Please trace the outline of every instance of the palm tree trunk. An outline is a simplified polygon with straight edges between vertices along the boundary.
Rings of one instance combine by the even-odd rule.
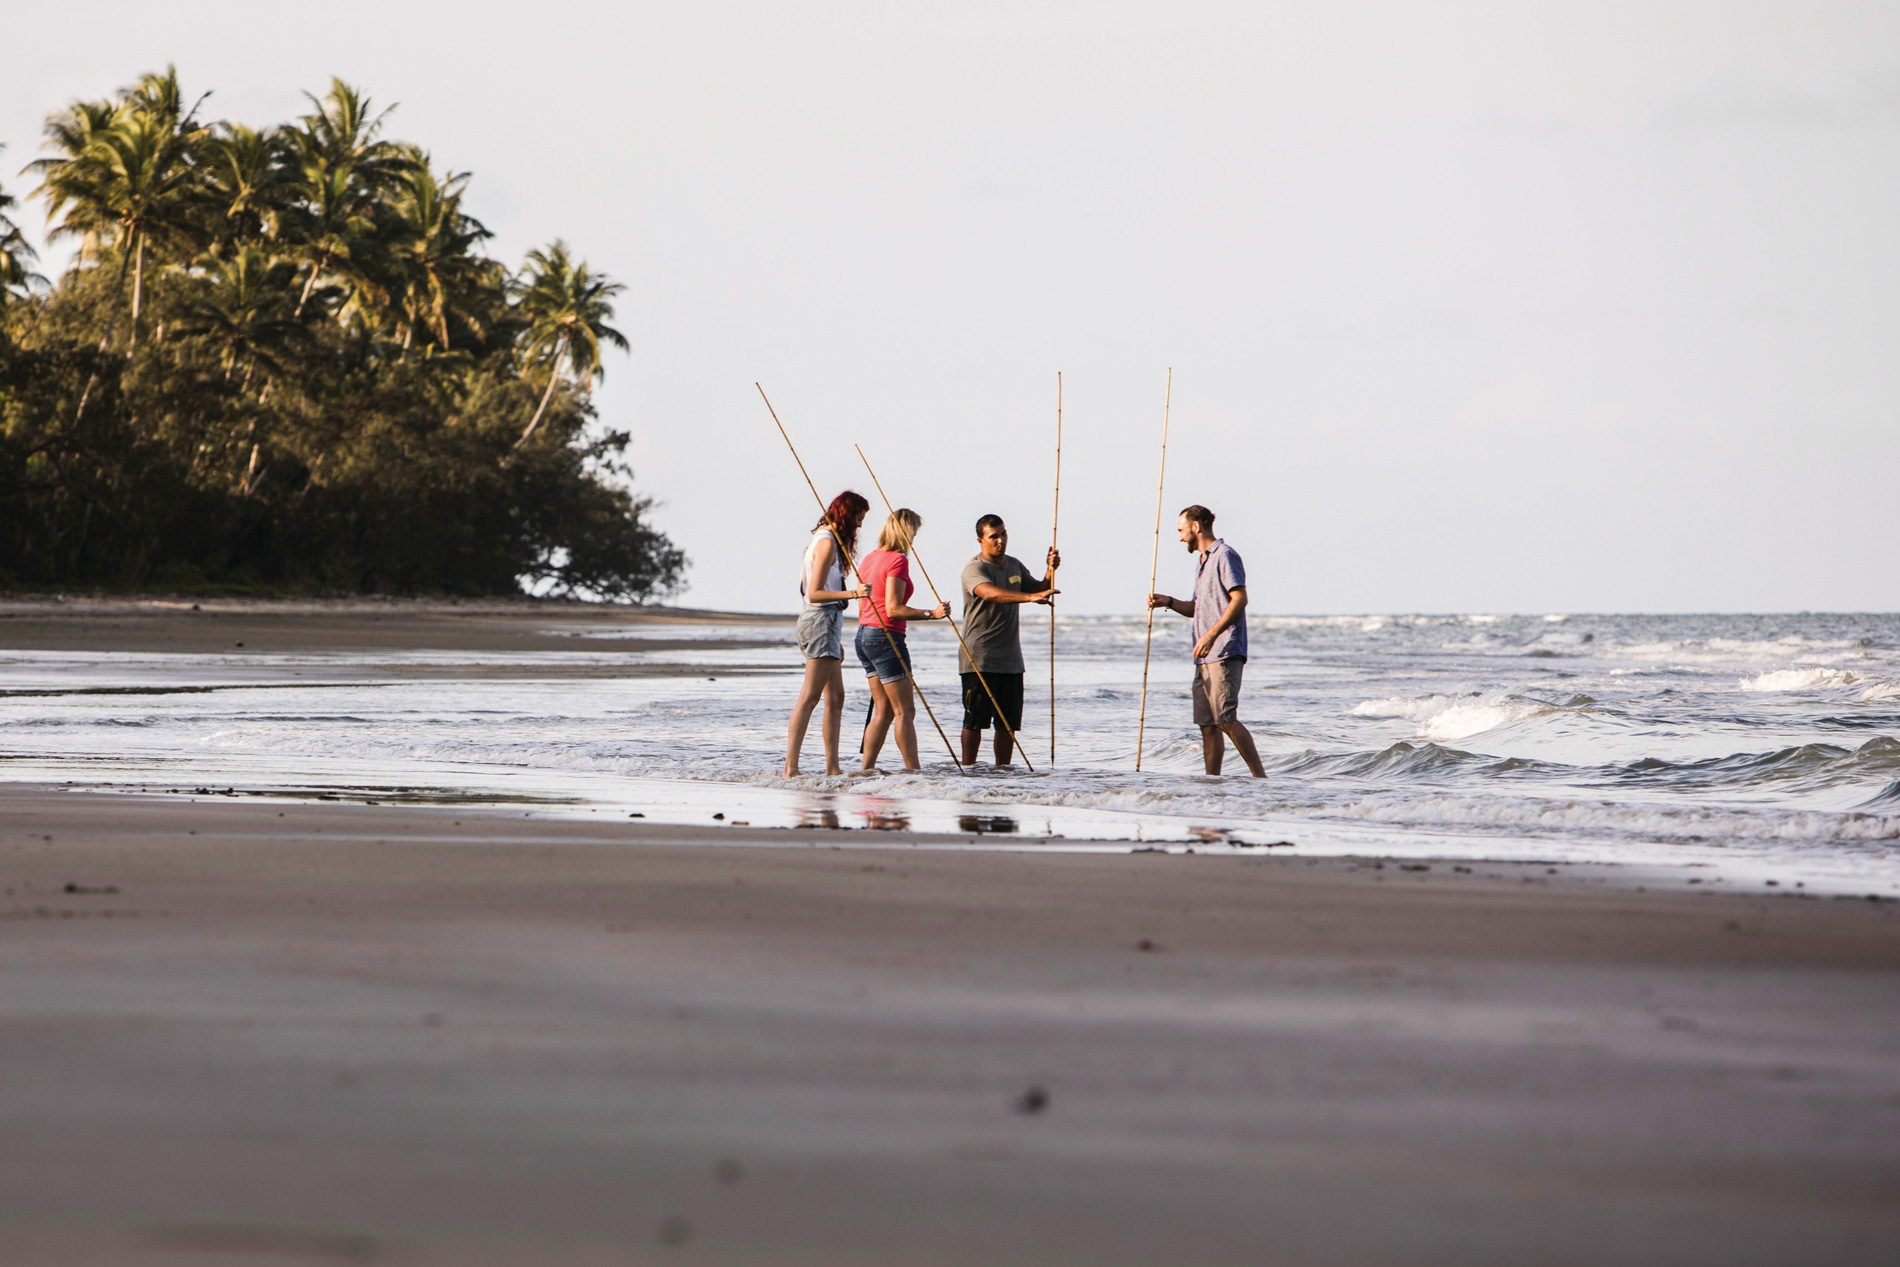
[[[134,253],[135,259],[132,307],[132,326],[129,345],[135,350],[138,342],[142,304],[143,261],[145,250],[145,235],[141,232],[136,235]]]
[[[251,447],[247,472],[242,484],[240,493],[241,497],[247,498],[252,495],[256,482],[262,474],[259,464],[260,448],[260,443],[254,442]]]
[[[549,382],[534,414],[526,428],[508,452],[510,456],[526,442],[537,428],[548,405],[558,377],[559,366],[568,342],[567,335],[563,334],[550,361],[550,375]]]
[[[99,352],[102,357],[109,349],[122,303],[125,277],[131,256],[122,254],[121,268],[115,288],[115,299],[109,315],[108,322],[99,345]],[[99,372],[96,367],[90,374],[75,411],[75,427],[82,421],[90,396],[98,383]]]
[[[314,264],[303,288],[299,302],[293,314],[293,320],[300,320],[303,311],[310,297],[319,274],[327,265],[329,256],[327,251],[320,255],[318,261]]]

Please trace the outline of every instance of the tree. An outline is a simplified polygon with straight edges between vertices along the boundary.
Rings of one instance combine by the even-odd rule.
[[[279,130],[259,131],[242,125],[215,124],[201,154],[202,181],[200,195],[212,249],[222,254],[250,244],[281,239],[286,216],[294,205],[294,171],[289,162],[289,146]]]
[[[154,238],[169,239],[188,231],[194,149],[206,132],[182,109],[175,67],[160,75],[146,75],[128,91],[102,128],[96,107],[80,104],[48,124],[48,136],[63,147],[78,143],[66,158],[42,160],[33,165],[43,172],[42,192],[51,216],[66,213],[51,235],[55,238],[77,236],[93,248],[109,233],[121,257],[120,286],[129,262],[133,274],[131,346],[137,347],[143,303],[145,257]]]
[[[308,209],[299,231],[300,254],[309,269],[296,310],[300,318],[321,275],[336,261],[350,259],[355,243],[373,232],[376,201],[395,188],[413,164],[412,152],[399,144],[378,139],[389,110],[372,114],[372,100],[335,77],[324,98],[309,97],[315,109],[290,136],[298,163],[300,191]]]
[[[534,254],[520,280],[483,251],[489,234],[468,208],[469,175],[434,166],[424,148],[380,135],[387,114],[340,80],[290,125],[257,128],[198,118],[171,72],[146,76],[106,101],[75,102],[46,121],[47,154],[35,164],[51,228],[80,247],[74,264],[50,286],[27,285],[33,255],[0,191],[0,264],[6,308],[0,348],[0,584],[516,593],[524,576],[563,592],[641,599],[677,590],[686,559],[650,522],[650,501],[632,491],[627,431],[600,427],[590,401],[604,342],[627,346],[610,324],[617,286],[572,260],[564,243]]]
[[[17,199],[0,188],[0,307],[4,307],[8,297],[16,291],[24,293],[32,284],[46,280],[30,267],[37,257],[34,249],[25,239],[17,224],[10,218],[10,214],[17,205]]]
[[[485,320],[478,299],[482,290],[497,281],[493,264],[474,255],[475,246],[492,235],[481,223],[461,211],[461,200],[470,175],[462,172],[436,177],[425,154],[410,170],[393,203],[406,231],[399,248],[405,315],[403,349],[407,353],[418,325],[425,329],[444,353],[450,349],[450,316],[455,315],[479,335]]]
[[[604,373],[600,346],[603,340],[624,351],[630,349],[626,338],[605,323],[614,316],[610,299],[626,288],[592,272],[584,261],[571,261],[566,244],[558,239],[548,249],[530,251],[519,288],[518,308],[527,325],[521,344],[521,358],[525,364],[545,364],[549,379],[533,416],[509,451],[511,455],[523,446],[540,424],[565,365],[585,390]]]

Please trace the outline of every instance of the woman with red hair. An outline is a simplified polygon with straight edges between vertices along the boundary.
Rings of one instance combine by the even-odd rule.
[[[858,531],[870,507],[866,498],[849,489],[835,497],[812,532],[803,560],[800,589],[805,601],[796,626],[798,645],[805,659],[804,682],[790,721],[784,776],[799,775],[799,758],[812,713],[822,695],[826,703],[822,731],[827,775],[841,774],[838,756],[843,709],[842,626],[846,604],[869,594],[865,586],[845,589],[846,556],[839,554],[840,541],[848,555],[855,555]]]

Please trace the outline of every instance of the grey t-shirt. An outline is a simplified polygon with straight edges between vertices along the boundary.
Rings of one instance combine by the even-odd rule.
[[[980,553],[966,564],[961,577],[964,606],[963,640],[969,653],[959,652],[959,672],[971,672],[973,668],[986,673],[1025,673],[1025,666],[1020,646],[1019,627],[1020,604],[994,602],[976,597],[973,590],[980,584],[987,583],[1018,592],[1040,592],[1045,586],[1021,560],[1006,554],[1000,563],[990,564]]]
[[[1232,590],[1246,587],[1245,569],[1239,555],[1222,540],[1217,540],[1197,565],[1194,595],[1193,637],[1196,644],[1217,622],[1226,609]],[[1248,652],[1246,619],[1244,610],[1237,620],[1217,637],[1207,656],[1197,658],[1197,663],[1212,663],[1231,658],[1246,659]]]

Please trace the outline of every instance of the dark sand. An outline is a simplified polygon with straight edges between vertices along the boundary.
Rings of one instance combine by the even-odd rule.
[[[671,651],[705,647],[704,639],[655,636],[655,629],[793,623],[789,616],[537,600],[365,599],[310,600],[42,597],[0,597],[0,650],[202,654],[270,654],[426,651],[457,653]],[[696,675],[704,669],[670,664],[565,664],[542,661],[529,665],[445,663],[400,666],[350,665],[351,677],[379,676],[532,677]],[[773,652],[757,665],[722,665],[722,674],[785,670],[785,643],[734,636],[721,638],[721,647]],[[321,666],[312,665],[287,675],[307,676]]]
[[[705,645],[702,640],[655,638],[650,631],[666,627],[792,623],[791,616],[721,612],[658,606],[627,606],[528,600],[373,599],[262,600],[149,598],[0,598],[0,649],[211,654],[231,650],[240,640],[247,651],[268,652],[428,649],[471,652],[671,650]],[[781,648],[782,642],[729,640],[727,646]]]
[[[0,1263],[1499,1264],[1885,1264],[1900,1261],[1900,920],[1895,903],[1636,889],[1496,864],[1474,874],[1275,856],[1052,855],[906,850],[907,837],[562,823],[498,812],[129,797],[0,787]]]

